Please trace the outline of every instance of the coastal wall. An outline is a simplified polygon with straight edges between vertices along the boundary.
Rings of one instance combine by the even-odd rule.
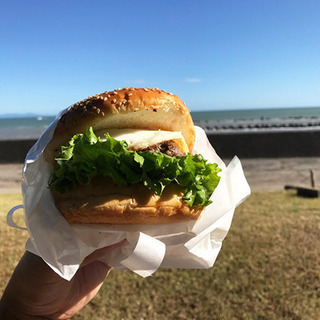
[[[37,140],[0,140],[0,163],[23,163],[26,155],[27,153]]]
[[[232,158],[235,154],[240,158],[274,158],[297,157],[320,157],[320,130],[315,131],[311,130],[300,130],[295,131],[275,131],[232,133],[208,134],[210,142],[214,147],[216,151],[221,158]]]
[[[236,155],[240,158],[274,158],[297,157],[320,157],[320,130],[298,130],[296,131],[275,131],[253,132],[208,133],[209,140],[221,158],[231,158]],[[0,140],[0,163],[22,163],[28,151],[37,140]]]

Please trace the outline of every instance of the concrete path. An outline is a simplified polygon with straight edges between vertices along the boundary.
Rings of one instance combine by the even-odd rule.
[[[246,177],[253,191],[274,191],[283,190],[285,185],[294,185],[307,187],[311,187],[311,175],[310,170],[312,170],[314,175],[314,179],[317,188],[320,188],[320,158],[289,158],[267,159],[245,159],[241,160]]]

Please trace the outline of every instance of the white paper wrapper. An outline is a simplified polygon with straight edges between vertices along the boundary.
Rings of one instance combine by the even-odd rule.
[[[230,227],[235,208],[250,195],[250,188],[245,178],[239,158],[235,157],[227,167],[218,156],[210,144],[204,131],[196,126],[196,140],[193,152],[200,153],[212,163],[218,163],[222,169],[220,183],[210,199],[214,202],[203,211],[199,220],[195,221],[161,225],[69,225],[56,208],[48,188],[48,180],[51,173],[49,167],[43,158],[42,151],[50,140],[57,122],[60,116],[58,116],[29,152],[26,158],[23,173],[22,191],[24,200],[25,220],[30,237],[26,245],[27,250],[42,257],[49,266],[63,278],[70,280],[76,272],[84,258],[97,249],[119,242],[123,239],[127,239],[124,245],[112,252],[105,262],[118,269],[129,269],[144,277],[149,276],[159,268],[210,268],[214,263],[221,248],[222,242]]]

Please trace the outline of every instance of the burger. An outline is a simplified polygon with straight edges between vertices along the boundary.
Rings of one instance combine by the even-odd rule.
[[[55,205],[68,223],[105,224],[155,224],[172,223],[198,219],[205,207],[211,204],[210,197],[219,183],[221,170],[216,163],[210,163],[201,155],[192,153],[195,140],[195,129],[189,110],[179,97],[163,90],[147,88],[124,88],[98,94],[78,102],[71,106],[60,118],[56,126],[51,140],[44,149],[44,158],[50,165],[52,173],[48,183]]]

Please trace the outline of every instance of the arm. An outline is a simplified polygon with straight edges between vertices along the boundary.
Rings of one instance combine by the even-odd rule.
[[[22,319],[26,320],[39,318],[40,319],[69,319],[84,307],[96,294],[99,290],[111,268],[98,260],[99,258],[109,254],[113,250],[122,245],[124,240],[116,244],[100,249],[96,251],[86,258],[73,278],[69,281],[62,278],[57,274],[39,257],[29,252],[25,253],[16,268],[5,290],[0,302],[0,320],[9,320]]]

